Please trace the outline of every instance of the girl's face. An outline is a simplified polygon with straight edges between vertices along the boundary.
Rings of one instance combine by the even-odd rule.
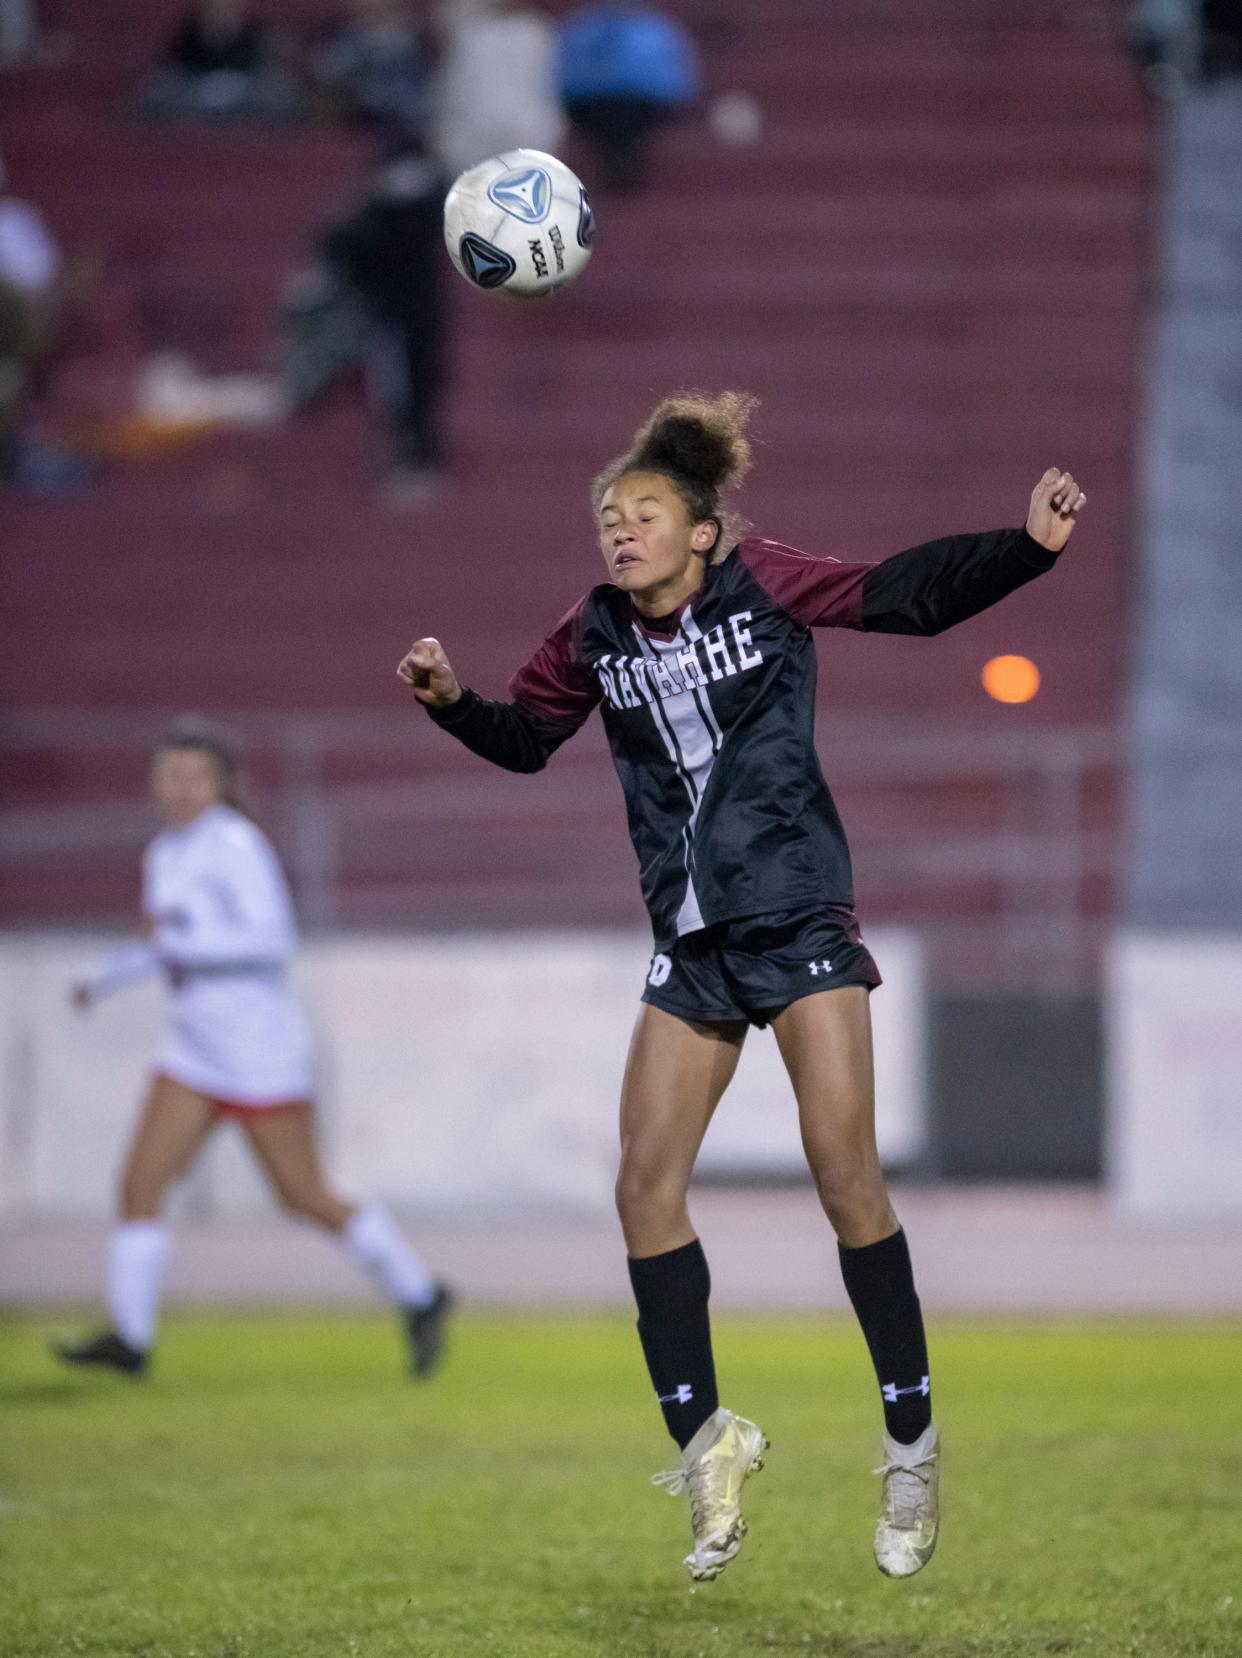
[[[642,471],[623,474],[606,492],[599,513],[600,547],[613,584],[636,596],[654,589],[677,588],[689,577],[696,560],[703,559],[715,543],[719,529],[713,520],[693,524],[684,501],[669,479],[657,472]]]
[[[221,780],[217,763],[207,752],[195,749],[165,748],[157,751],[152,765],[151,782],[152,794],[161,819],[172,828],[191,822],[222,799]]]

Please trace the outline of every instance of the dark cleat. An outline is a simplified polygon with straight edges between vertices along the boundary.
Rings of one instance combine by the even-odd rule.
[[[109,1329],[81,1342],[55,1342],[51,1344],[53,1353],[64,1362],[75,1365],[94,1365],[106,1367],[134,1377],[144,1376],[148,1367],[148,1354],[142,1350],[132,1346],[118,1334]]]
[[[402,1310],[411,1353],[411,1367],[413,1375],[420,1378],[430,1375],[440,1361],[445,1341],[447,1319],[455,1304],[454,1297],[444,1284],[438,1284],[431,1301],[424,1307],[408,1306]]]

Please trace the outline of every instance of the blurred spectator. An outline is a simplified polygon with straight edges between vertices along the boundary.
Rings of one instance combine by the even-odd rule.
[[[1151,91],[1165,98],[1180,95],[1192,80],[1208,83],[1242,76],[1242,0],[1141,0],[1130,8],[1126,21],[1126,34],[1144,82]]]
[[[89,469],[80,461],[35,438],[28,427],[27,402],[48,355],[59,304],[59,286],[63,263],[61,254],[41,215],[32,205],[6,194],[6,172],[0,159],[0,483],[50,497],[74,493],[89,483]]]
[[[4,166],[0,159],[0,275],[22,294],[30,304],[45,313],[49,310],[62,263],[60,252],[44,220],[33,206],[5,193],[6,177]]]
[[[0,0],[0,64],[15,61],[29,55],[35,46],[37,38],[37,27],[33,0]]]
[[[566,18],[560,32],[559,73],[561,93],[569,118],[595,143],[606,183],[617,189],[630,189],[642,181],[651,132],[686,108],[699,93],[699,75],[696,51],[684,28],[654,9],[637,6],[603,4],[585,7]]]
[[[1200,67],[1204,79],[1209,81],[1242,76],[1242,0],[1202,0],[1200,8]]]
[[[338,26],[314,56],[313,69],[316,82],[328,101],[330,111],[347,119],[364,119],[411,133],[422,131],[425,123],[428,64],[420,35],[401,0],[353,0],[350,16]]]
[[[1194,58],[1195,0],[1138,0],[1126,17],[1126,36],[1147,89],[1159,97],[1175,97],[1183,91],[1190,76]]]
[[[20,290],[0,273],[0,479],[7,483],[14,481],[20,458],[20,427],[31,368],[36,354],[29,309]]]
[[[236,0],[204,0],[198,11],[185,19],[171,37],[166,56],[169,67],[193,77],[204,77],[216,74],[255,75],[261,68],[267,55],[267,45],[262,27]]]
[[[303,102],[295,78],[279,61],[275,41],[267,29],[249,12],[243,0],[202,0],[175,30],[166,47],[163,64],[140,97],[140,112],[156,120],[290,120],[303,113]]]
[[[438,427],[438,405],[443,379],[445,315],[442,213],[447,184],[440,168],[415,139],[401,139],[377,168],[358,206],[324,232],[320,266],[299,282],[285,319],[289,338],[285,367],[285,400],[290,414],[303,413],[352,369],[365,368],[372,394],[389,422],[394,466],[385,492],[390,505],[421,506],[439,490],[443,457]]]
[[[439,15],[440,60],[432,88],[431,144],[452,177],[490,155],[520,146],[555,152],[566,126],[557,88],[555,30],[542,14],[516,0],[449,0]]]

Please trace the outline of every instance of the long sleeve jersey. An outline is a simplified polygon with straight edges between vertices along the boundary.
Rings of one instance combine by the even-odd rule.
[[[674,614],[654,624],[641,616],[626,593],[608,583],[595,587],[567,614],[510,683],[510,702],[490,702],[470,690],[431,717],[478,755],[513,771],[537,772],[600,704],[658,949],[666,949],[680,935],[733,918],[853,901],[850,851],[814,747],[816,656],[810,628],[843,627],[875,632],[932,635],[971,617],[1052,566],[1056,558],[1019,528],[938,539],[873,564],[814,557],[770,540],[747,538],[706,571],[704,584]]]
[[[143,861],[143,907],[151,928],[150,942],[125,945],[102,960],[89,982],[99,995],[122,988],[159,969],[174,975],[280,972],[296,949],[296,922],[284,876],[271,845],[257,827],[232,807],[212,806],[187,825],[162,831],[147,847]]]
[[[144,907],[153,924],[153,939],[161,959],[184,971],[226,972],[233,969],[284,968],[296,949],[296,922],[284,875],[270,842],[248,818],[230,807],[218,804],[205,811],[188,826],[163,831],[148,847],[144,860]]]

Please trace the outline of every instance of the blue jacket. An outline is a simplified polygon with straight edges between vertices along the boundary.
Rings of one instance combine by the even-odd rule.
[[[568,16],[561,26],[559,41],[559,82],[563,100],[603,97],[635,97],[680,106],[694,100],[699,88],[699,71],[696,51],[690,37],[680,25],[656,11],[636,6],[602,4],[589,6]]]

